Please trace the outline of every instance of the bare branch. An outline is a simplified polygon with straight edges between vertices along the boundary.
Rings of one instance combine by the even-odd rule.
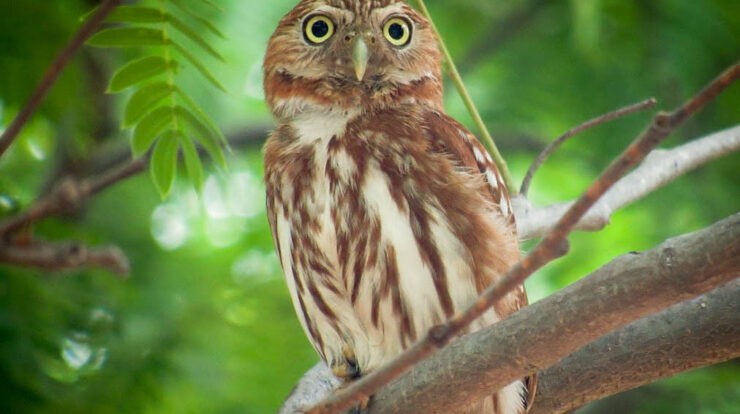
[[[639,167],[623,178],[609,190],[599,202],[595,204],[576,226],[576,230],[593,231],[600,230],[608,224],[611,216],[614,212],[642,198],[690,171],[700,166],[727,154],[740,150],[740,126],[735,126],[669,150],[654,150]],[[532,207],[526,198],[518,197],[513,200],[519,238],[523,240],[542,236],[548,232],[571,205],[572,202],[556,204],[544,207]]]
[[[464,340],[454,341],[434,357],[419,364],[414,371],[375,395],[372,413],[448,413],[467,402],[477,401],[517,379],[555,364],[561,359],[603,335],[640,318],[713,289],[740,276],[740,213],[700,231],[671,239],[644,253],[628,254],[619,257],[587,277],[545,299],[526,307],[488,329],[471,334]],[[431,403],[429,395],[450,394],[448,401],[437,398]]]
[[[638,163],[679,125],[702,108],[736,80],[740,75],[740,64],[736,64],[721,74],[700,92],[672,113],[659,113],[648,127],[605,171],[568,210],[549,233],[532,251],[480,296],[477,301],[464,312],[454,316],[444,324],[433,328],[418,342],[384,366],[348,386],[307,411],[312,414],[327,413],[338,413],[351,407],[355,402],[369,397],[417,364],[442,348],[454,338],[463,332],[471,322],[477,319],[500,299],[525,281],[528,276],[560,254],[566,238],[580,220],[603,195],[628,171]]]
[[[523,180],[520,190],[520,195],[526,197],[532,180],[536,172],[546,160],[553,153],[564,143],[573,137],[589,129],[648,108],[654,107],[657,102],[654,97],[616,110],[599,116],[572,128],[552,142],[539,154],[528,170]]]
[[[710,365],[740,357],[740,280],[736,279],[696,299],[675,305],[656,315],[642,319],[618,331],[609,334],[582,348],[540,374],[537,402],[530,413],[535,414],[564,413],[596,400],[650,383],[659,379],[692,369]]]
[[[85,41],[97,31],[109,13],[113,11],[119,4],[121,0],[104,0],[98,7],[94,14],[88,19],[57,57],[44,75],[41,81],[26,104],[4,132],[0,136],[0,157],[8,149],[24,125],[28,122],[35,111],[41,103],[75,53],[81,48]]]
[[[88,268],[102,268],[121,276],[127,275],[130,270],[129,261],[119,247],[113,246],[91,249],[79,243],[66,243],[56,244],[36,241],[30,244],[22,244],[13,245],[0,243],[0,262],[30,268],[38,268],[47,271],[67,271]]]
[[[19,215],[0,224],[0,240],[11,241],[13,233],[27,225],[44,218],[72,211],[82,205],[87,199],[120,181],[137,174],[146,168],[147,161],[144,157],[117,167],[97,178],[78,180],[70,178],[62,180],[51,192],[39,200],[30,208]]]

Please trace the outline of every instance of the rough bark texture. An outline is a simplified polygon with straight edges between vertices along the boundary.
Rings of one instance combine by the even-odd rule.
[[[740,213],[703,230],[672,239],[647,252],[624,255],[566,289],[525,309],[488,329],[458,340],[376,395],[369,413],[422,412],[454,412],[455,408],[529,372],[550,366],[595,339],[639,318],[709,291],[740,276]],[[610,334],[577,352],[541,374],[541,392],[535,405],[541,414],[573,399],[572,407],[688,369],[732,358],[738,354],[738,312],[724,310],[737,305],[740,281],[734,281],[704,298],[682,304]],[[299,385],[280,412],[289,413],[320,400],[334,383],[325,368],[318,366]],[[607,378],[602,375],[609,357],[624,369]],[[636,349],[646,354],[623,359]],[[695,314],[696,304],[707,313]],[[687,331],[700,333],[686,337]]]
[[[658,379],[695,368],[705,366],[740,357],[740,280],[736,279],[696,299],[675,305],[658,314],[639,320],[618,331],[611,333],[584,347],[541,373],[537,398],[531,414],[563,413],[608,396],[644,385]]]

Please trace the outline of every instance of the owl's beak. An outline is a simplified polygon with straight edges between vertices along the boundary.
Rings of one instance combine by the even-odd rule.
[[[367,66],[369,59],[369,51],[366,43],[362,36],[358,36],[355,41],[353,46],[352,57],[355,73],[358,81],[362,81],[366,72]]]

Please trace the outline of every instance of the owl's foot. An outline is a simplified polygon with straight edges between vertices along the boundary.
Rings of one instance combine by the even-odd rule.
[[[359,378],[362,374],[361,370],[357,362],[353,349],[346,345],[342,349],[344,360],[335,362],[331,367],[333,374],[345,383],[351,382],[353,380]]]

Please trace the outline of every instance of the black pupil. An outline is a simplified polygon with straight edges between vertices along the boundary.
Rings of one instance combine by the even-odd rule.
[[[314,36],[319,39],[323,38],[325,36],[329,33],[329,27],[325,20],[320,20],[313,23],[311,27],[311,31]]]
[[[398,40],[402,39],[405,33],[404,27],[401,24],[397,23],[392,23],[389,28],[388,30],[389,34],[394,40]]]

